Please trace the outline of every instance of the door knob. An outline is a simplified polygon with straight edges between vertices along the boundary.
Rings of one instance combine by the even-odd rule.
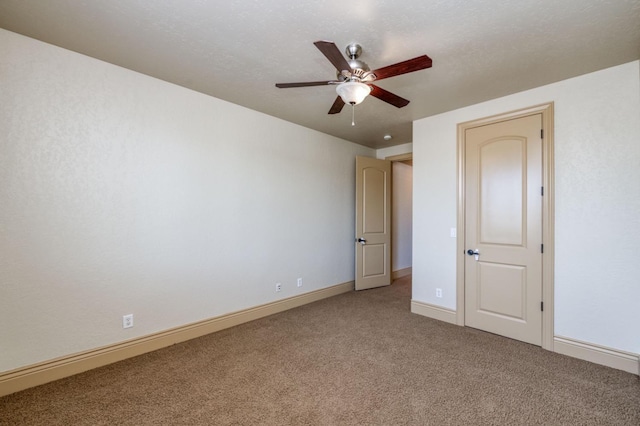
[[[363,245],[367,244],[366,243],[366,239],[365,239],[361,237],[356,239],[356,242],[358,242]]]
[[[479,253],[478,249],[472,250],[473,249],[468,249],[466,253],[470,256],[475,256],[475,259],[476,261],[479,260]]]

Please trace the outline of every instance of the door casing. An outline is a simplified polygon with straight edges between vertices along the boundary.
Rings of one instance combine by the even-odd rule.
[[[464,238],[465,232],[465,150],[466,146],[465,135],[467,129],[537,114],[542,114],[542,127],[544,134],[542,141],[542,181],[544,189],[542,204],[542,239],[544,246],[544,251],[542,255],[542,298],[544,305],[544,309],[542,313],[542,348],[553,351],[553,342],[554,332],[553,323],[554,301],[554,198],[553,123],[553,102],[458,124],[457,132],[458,144],[457,154],[458,188],[457,213],[457,235],[461,237],[457,239],[456,274],[457,285],[456,294],[456,323],[463,327],[465,323],[465,254],[466,246]]]
[[[391,253],[390,255],[392,260],[391,279],[392,283],[396,279],[412,274],[412,266],[408,268],[400,270],[393,271],[393,261],[394,251],[397,249],[394,245],[394,233],[393,235],[394,222],[396,219],[393,212],[393,200],[395,195],[393,191],[394,183],[393,163],[397,162],[401,162],[409,164],[413,167],[412,160],[413,162],[413,152],[408,153],[390,156],[385,157],[385,160],[391,161],[392,165],[391,181],[392,181],[391,187],[392,189],[391,193],[392,205],[391,218],[392,224],[391,228],[392,232],[391,239]],[[413,223],[413,216],[412,221]]]

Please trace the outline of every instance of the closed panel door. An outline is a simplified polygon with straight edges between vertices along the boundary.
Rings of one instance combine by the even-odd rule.
[[[465,130],[465,244],[467,251],[465,263],[465,325],[538,345],[542,339],[542,192],[542,143],[541,136],[542,116],[538,114]]]
[[[390,161],[376,159],[364,157],[356,157],[356,275],[355,286],[356,290],[360,290],[389,285],[391,281],[390,266],[390,199],[391,165]]]

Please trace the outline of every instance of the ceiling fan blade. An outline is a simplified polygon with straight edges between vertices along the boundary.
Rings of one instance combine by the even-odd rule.
[[[340,113],[343,108],[345,104],[345,103],[340,96],[337,96],[337,97],[329,111],[328,114],[335,114]]]
[[[325,56],[334,66],[338,71],[347,70],[351,70],[351,67],[345,58],[337,47],[333,42],[325,41],[317,41],[313,43]]]
[[[372,71],[376,76],[376,80],[378,80],[408,73],[432,67],[432,59],[425,55],[391,65]]]
[[[278,83],[277,82],[276,87],[281,88],[290,88],[301,87],[320,86],[334,84],[339,83],[339,81],[336,81],[332,80],[330,81],[322,81],[308,82],[286,83]]]
[[[370,87],[372,87],[371,95],[398,108],[402,108],[410,103],[410,101],[392,93],[375,85],[371,84],[370,83]]]

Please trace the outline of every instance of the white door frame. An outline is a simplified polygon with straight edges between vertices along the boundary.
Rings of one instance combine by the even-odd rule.
[[[543,144],[542,160],[543,164],[542,177],[544,192],[542,207],[542,239],[544,247],[542,262],[542,298],[544,305],[544,309],[542,313],[542,348],[553,351],[554,331],[554,183],[553,102],[519,110],[458,124],[457,131],[458,146],[457,153],[458,182],[457,221],[457,238],[456,275],[457,284],[456,305],[456,323],[461,326],[465,326],[465,249],[465,186],[465,133],[467,129],[536,114],[542,114]]]

